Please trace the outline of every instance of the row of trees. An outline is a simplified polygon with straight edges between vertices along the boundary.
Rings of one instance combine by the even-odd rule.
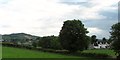
[[[96,42],[97,40],[95,35],[94,35],[91,37],[90,37],[86,35],[88,32],[86,28],[84,26],[80,20],[68,20],[64,22],[62,29],[61,29],[58,37],[56,36],[48,36],[40,38],[39,41],[38,45],[44,48],[60,49],[65,49],[70,51],[71,52],[75,52],[79,50],[82,51],[88,48],[88,47],[90,43],[92,44]],[[118,54],[120,57],[120,39],[119,41],[120,35],[120,23],[116,23],[118,24],[114,24],[111,29],[112,31],[111,30],[111,35],[110,42],[113,42],[112,46],[112,50],[113,48]],[[106,38],[103,38],[103,41],[106,41]]]
[[[56,49],[62,49],[62,48],[60,44],[59,40],[57,36],[44,36],[46,37],[42,37],[39,39],[38,46],[39,46],[43,48]]]
[[[69,20],[65,21],[61,30],[60,31],[59,36],[47,36],[36,39],[39,40],[38,45],[39,46],[43,48],[56,49],[65,49],[70,51],[71,52],[76,52],[77,50],[81,50],[81,51],[88,48],[89,44],[92,44],[96,42],[97,40],[95,35],[94,35],[91,37],[90,37],[86,35],[88,32],[86,28],[84,26],[80,20]],[[35,46],[35,42],[33,45]]]
[[[60,29],[60,33],[59,36],[46,36],[39,38],[36,39],[40,41],[36,42],[34,42],[33,45],[34,47],[39,46],[43,48],[56,49],[62,49],[69,50],[71,52],[76,52],[77,50],[81,50],[81,51],[88,48],[88,46],[90,42],[90,37],[86,35],[88,32],[86,28],[84,26],[80,20],[69,20],[65,21],[61,30]]]

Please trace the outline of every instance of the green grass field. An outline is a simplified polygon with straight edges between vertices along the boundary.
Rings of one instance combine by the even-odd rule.
[[[0,43],[0,60],[2,57],[2,45]]]
[[[100,60],[92,57],[87,57],[83,56],[85,57],[81,56],[78,56],[66,55],[55,53],[44,52],[40,51],[30,50],[17,48],[7,47],[3,47],[2,52],[2,58],[78,58],[82,60],[89,60],[87,59],[92,60]],[[93,53],[100,54],[98,53],[103,54],[107,54],[111,56],[115,57],[115,53],[111,50],[86,50],[82,52],[87,53]],[[101,59],[104,60],[111,60],[109,59]]]
[[[58,54],[46,52],[37,51],[24,49],[16,48],[7,47],[3,47],[3,52],[2,57],[5,58],[79,58],[76,56],[69,56]]]
[[[86,50],[82,52],[87,53],[91,53],[100,54],[104,54],[114,57],[116,57],[115,52],[113,50],[105,49],[96,49],[92,50]]]

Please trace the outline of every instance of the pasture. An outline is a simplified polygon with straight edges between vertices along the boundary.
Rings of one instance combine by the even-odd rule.
[[[9,47],[3,47],[2,52],[2,58],[8,58],[7,60],[9,60],[9,58],[15,58],[19,59],[17,58],[30,58],[34,59],[35,58],[40,58],[38,59],[43,58],[47,58],[52,59],[50,58],[55,59],[53,58],[58,59],[62,59],[63,60],[63,59],[67,60],[65,59],[72,60],[70,59],[74,60],[78,59],[79,60],[89,60],[87,59],[92,60],[112,60],[112,56],[113,57],[115,57],[115,52],[112,51],[114,50],[107,50],[101,49],[103,50],[96,50],[98,49],[94,50],[86,50],[81,53],[88,54],[88,53],[91,54],[101,54],[110,55],[111,57],[111,58],[98,58],[100,59],[90,56],[84,56],[77,54],[63,54],[55,53],[45,52],[33,50],[24,49]]]

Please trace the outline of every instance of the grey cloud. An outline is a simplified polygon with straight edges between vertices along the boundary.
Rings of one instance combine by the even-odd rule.
[[[103,36],[108,38],[110,35],[110,33],[108,33],[112,30],[110,30],[112,25],[118,22],[118,15],[117,11],[112,12],[108,11],[102,11],[98,13],[101,13],[99,14],[105,16],[107,18],[100,20],[86,20],[82,22],[84,23],[86,27],[96,27],[104,31],[105,32],[100,33],[102,34],[97,34],[98,38],[102,38]],[[101,37],[101,35],[102,35],[102,36]]]
[[[117,10],[112,10],[114,11],[101,11],[100,14],[107,17],[106,19],[111,20],[117,20],[118,18],[118,14]]]
[[[106,17],[107,18],[95,20],[87,20],[83,22],[87,25],[86,26],[90,27],[94,26],[92,27],[96,27],[106,30],[107,29],[108,30],[111,26],[113,24],[118,22],[118,14],[117,10],[108,11],[110,10],[106,11],[100,10],[102,11],[98,12],[99,14]]]
[[[116,20],[114,21],[115,20],[111,21],[107,20],[103,20],[99,21],[101,20],[97,21],[91,21],[93,20],[89,21],[84,21],[85,26],[88,27],[95,27],[99,28],[103,30],[110,30],[110,29],[112,25],[112,24],[116,23]]]
[[[87,2],[70,2],[66,1],[68,2],[59,2],[61,3],[69,5],[78,5],[86,7],[91,7],[95,6],[91,3]]]

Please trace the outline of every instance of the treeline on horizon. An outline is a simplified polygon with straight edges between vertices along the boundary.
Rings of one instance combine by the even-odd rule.
[[[30,37],[31,40],[27,39],[24,40],[27,41],[32,41],[32,47],[38,48],[36,47],[38,47],[50,49],[59,49],[64,50],[62,49],[67,50],[70,52],[74,52],[81,51],[88,49],[90,44],[94,44],[98,39],[96,39],[96,35],[89,36],[85,35],[90,32],[86,30],[88,29],[86,28],[85,28],[83,23],[79,20],[77,20],[73,19],[75,20],[70,20],[64,21],[64,23],[60,31],[59,36],[53,36],[55,35],[51,36],[37,37]],[[119,40],[120,36],[119,38],[120,34],[120,23],[118,23],[114,24],[112,27],[111,25],[111,29],[112,31],[110,32],[111,36],[108,41],[107,39],[103,37],[102,39],[103,41],[107,41],[109,43],[113,42],[111,45],[111,49],[114,49],[120,58],[120,42]],[[15,42],[17,38],[15,40],[14,38],[12,42],[17,43]],[[23,42],[22,40],[21,42]]]

